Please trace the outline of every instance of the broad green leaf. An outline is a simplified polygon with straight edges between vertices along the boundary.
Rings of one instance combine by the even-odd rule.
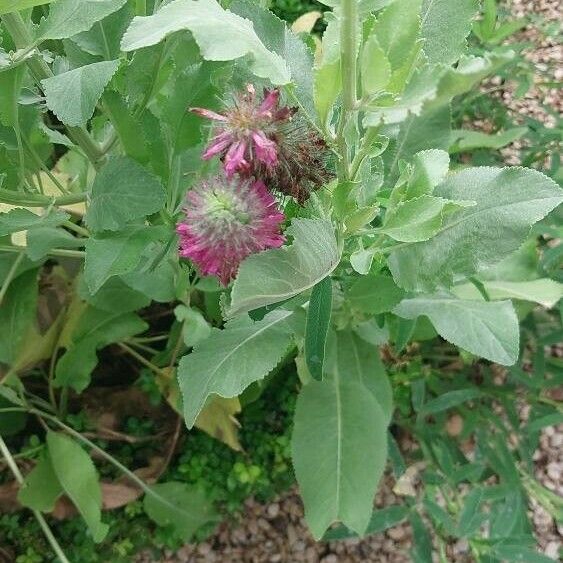
[[[89,385],[91,374],[98,362],[96,351],[101,348],[140,333],[147,329],[147,324],[136,315],[132,313],[110,312],[99,310],[89,306],[81,316],[72,334],[66,351],[56,364],[55,382],[57,386],[68,386],[80,393]]]
[[[515,299],[537,303],[547,308],[551,308],[555,306],[563,296],[563,284],[547,278],[528,281],[516,282],[496,280],[486,281],[482,282],[485,290],[491,300]],[[474,299],[479,300],[481,295],[477,288],[471,283],[455,286],[452,290],[454,294],[463,299]]]
[[[422,315],[427,316],[442,337],[452,343],[478,356],[503,365],[513,365],[519,357],[519,326],[515,311],[510,301],[489,302],[481,301],[465,301],[446,294],[435,295],[424,295],[402,301],[393,311],[399,316],[408,319],[415,319]]]
[[[286,63],[291,75],[291,81],[294,85],[293,92],[296,100],[310,120],[316,121],[316,116],[313,98],[313,79],[312,68],[314,63],[313,54],[305,42],[290,29],[287,24],[271,12],[250,1],[244,0],[234,0],[229,7],[232,12],[253,22],[255,32],[266,48],[280,56]]]
[[[36,6],[48,4],[55,0],[0,0],[0,15],[13,12],[18,11],[24,10]]]
[[[393,505],[381,509],[375,510],[372,515],[367,529],[364,535],[378,534],[401,523],[407,516],[409,512],[409,507],[402,505]],[[346,539],[359,536],[342,525],[338,527],[330,530],[323,536],[323,541],[330,541]]]
[[[332,224],[327,221],[319,219],[295,219],[286,231],[287,235],[293,238],[292,245],[266,251],[250,256],[242,263],[232,289],[230,306],[226,314],[230,317],[261,307],[286,300],[311,288],[331,273],[339,263],[339,251]]]
[[[514,127],[495,134],[488,134],[478,131],[462,129],[453,130],[451,136],[451,145],[449,149],[450,153],[466,152],[484,148],[499,149],[519,139],[528,132],[528,128],[524,127]]]
[[[143,252],[154,242],[167,236],[167,229],[162,227],[150,227],[142,225],[128,227],[115,233],[102,234],[88,239],[86,243],[86,254],[84,268],[84,277],[91,294],[95,294],[110,277],[126,274],[134,270],[140,262]]]
[[[81,32],[87,31],[97,22],[103,19],[110,14],[120,9],[128,0],[56,0],[50,8],[48,17],[40,24],[37,36],[39,42],[48,39],[62,39],[71,37]]]
[[[305,336],[305,357],[308,368],[313,378],[319,380],[323,379],[323,369],[328,330],[329,328],[332,309],[332,282],[329,276],[314,286],[311,296],[307,313]]]
[[[337,331],[336,336],[337,342],[336,361],[334,365],[327,367],[327,371],[334,375],[336,369],[340,377],[347,380],[353,380],[361,382],[373,395],[379,405],[386,424],[391,420],[393,408],[393,393],[388,376],[380,358],[379,348],[367,342],[350,331]]]
[[[384,225],[381,232],[398,241],[405,242],[414,242],[425,241],[436,235],[442,228],[445,218],[449,215],[465,208],[474,206],[476,202],[468,201],[454,201],[428,195],[422,195],[399,204],[396,208],[386,214]]]
[[[49,431],[47,435],[47,443],[49,454],[54,472],[66,494],[73,502],[88,526],[92,535],[93,540],[97,543],[104,539],[109,529],[101,520],[102,495],[97,472],[92,461],[89,456],[79,445],[66,435]]]
[[[26,475],[25,480],[18,493],[18,501],[23,505],[34,510],[45,512],[49,512],[53,510],[56,500],[63,494],[63,489],[53,468],[51,460],[46,450],[42,454],[34,468]]]
[[[227,324],[224,330],[216,330],[191,353],[182,358],[178,367],[178,378],[183,397],[184,413],[187,426],[191,428],[210,395],[214,394],[225,398],[236,397],[253,382],[262,379],[273,370],[290,347],[294,330],[290,322],[292,311],[276,310],[264,317],[263,321],[253,322],[248,318],[240,318]]]
[[[54,210],[43,215],[38,215],[24,208],[15,208],[6,213],[0,213],[0,237],[17,232],[35,228],[48,227],[55,227],[61,224],[71,216],[59,210]]]
[[[421,151],[415,154],[412,159],[412,173],[408,181],[405,197],[406,200],[424,195],[431,195],[435,187],[443,181],[448,173],[450,161],[448,151],[434,149],[432,150]]]
[[[76,249],[84,246],[85,239],[76,238],[67,231],[63,229],[52,227],[35,227],[27,231],[26,238],[27,243],[26,248],[27,255],[32,261],[37,261],[47,256],[50,251],[54,248],[69,249]]]
[[[37,270],[33,269],[18,276],[10,285],[3,299],[0,309],[0,362],[10,365],[17,360],[21,347],[25,342],[25,338],[28,330],[34,321],[36,316],[38,276]]]
[[[373,32],[377,38],[380,45],[393,70],[400,68],[406,61],[418,37],[420,28],[420,18],[421,0],[396,0],[378,16],[373,28]]]
[[[449,0],[423,0],[421,15],[421,35],[424,39],[424,52],[431,64],[439,63],[449,65],[457,61],[466,48],[466,38],[472,29],[472,21],[478,12],[479,6],[478,0],[457,0],[453,2]]]
[[[430,240],[413,244],[397,250],[391,254],[389,261],[390,268],[397,283],[406,290],[430,291],[439,286],[451,286],[455,275],[469,275],[498,263],[523,243],[532,225],[544,217],[563,201],[563,191],[550,179],[537,171],[519,168],[500,169],[483,167],[467,169],[449,177],[433,191],[435,196],[453,200],[468,200],[477,202],[476,206],[463,209],[445,218],[442,230]]]
[[[339,521],[361,536],[369,526],[377,484],[384,471],[387,453],[386,420],[377,401],[360,381],[350,380],[337,369],[333,377],[319,382],[313,381],[304,387],[297,400],[292,441],[292,453],[293,465],[305,507],[305,517],[314,537],[320,539],[331,524]]]
[[[151,492],[146,492],[143,503],[145,511],[150,518],[160,526],[173,528],[177,536],[184,541],[189,541],[197,530],[207,523],[217,521],[218,517],[209,499],[207,499],[201,491],[189,486],[184,483],[171,481],[157,484],[151,486]]]
[[[135,311],[145,307],[150,303],[150,299],[141,293],[126,285],[124,281],[118,277],[110,278],[94,296],[90,294],[82,276],[78,289],[79,296],[95,308],[105,311],[115,313],[127,313]]]
[[[88,226],[94,231],[111,230],[117,230],[125,226],[134,219],[139,219],[160,210],[165,202],[165,191],[159,179],[140,165],[128,157],[121,156],[112,158],[101,170],[97,175],[92,186],[91,202],[85,218]]]
[[[194,347],[210,336],[211,332],[211,326],[202,314],[197,309],[188,307],[182,304],[174,308],[174,313],[177,320],[183,323],[182,329],[184,342],[187,347]]]
[[[366,41],[363,46],[360,61],[362,88],[364,95],[372,95],[385,89],[389,82],[391,75],[391,66],[383,50],[379,44],[375,35],[371,35]]]
[[[123,37],[121,47],[126,52],[157,44],[172,33],[183,30],[190,30],[200,48],[203,59],[215,61],[231,61],[246,55],[250,56],[249,64],[251,69],[257,76],[270,79],[273,84],[287,84],[290,80],[290,73],[284,60],[278,55],[267,49],[255,33],[251,22],[224,9],[214,0],[175,0],[162,8],[152,16],[136,17]]]
[[[390,276],[380,275],[372,276],[368,275],[357,280],[351,287],[347,294],[350,303],[353,308],[364,313],[373,315],[391,311],[401,300],[404,296],[404,291],[398,287]]]
[[[45,79],[41,82],[45,95],[48,108],[65,124],[71,126],[84,126],[92,116],[105,88],[119,67],[120,60],[114,61],[103,61],[83,66]]]

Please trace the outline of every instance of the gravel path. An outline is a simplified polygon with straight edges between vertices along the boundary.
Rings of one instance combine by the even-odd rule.
[[[237,524],[223,523],[209,540],[197,546],[187,545],[175,553],[169,553],[163,561],[167,563],[184,562],[188,563],[218,562],[241,563],[291,563],[296,562],[319,563],[410,563],[411,527],[405,524],[362,540],[351,540],[319,544],[313,540],[304,521],[302,503],[294,489],[268,504],[261,504],[249,499]],[[540,438],[540,447],[535,454],[536,478],[546,487],[563,497],[563,425],[545,428]],[[504,85],[499,94],[515,115],[529,115],[553,127],[555,119],[545,110],[544,105],[549,105],[559,111],[563,110],[563,99],[557,90],[536,86],[522,99],[515,98],[513,84]],[[530,25],[515,37],[515,41],[532,41],[538,47],[526,55],[541,72],[552,72],[553,80],[563,79],[563,47],[552,39],[545,39],[535,26]],[[545,555],[556,559],[562,546],[563,528],[558,528],[553,518],[539,505],[532,500],[529,510],[540,549]],[[558,22],[563,8],[558,0],[513,0],[508,2],[515,17],[531,16],[534,22]],[[387,475],[376,498],[376,506],[381,507],[396,504],[399,500],[393,492],[394,479]],[[448,562],[472,562],[466,542],[461,541],[448,547]],[[509,164],[518,164],[518,145],[512,145],[505,154]],[[522,418],[528,416],[525,405],[522,409]]]

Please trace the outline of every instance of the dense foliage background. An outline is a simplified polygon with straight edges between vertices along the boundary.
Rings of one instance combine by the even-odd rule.
[[[189,378],[191,349],[223,324],[224,293],[213,278],[199,278],[189,262],[176,268],[176,241],[167,238],[186,189],[218,166],[199,160],[210,130],[186,108],[199,105],[219,110],[225,94],[255,79],[245,57],[241,63],[202,61],[195,42],[178,33],[164,43],[143,45],[143,34],[132,36],[126,50],[120,41],[135,14],[152,14],[153,2],[107,0],[98,3],[59,0],[71,12],[38,23],[55,8],[33,1],[22,15],[40,26],[23,28],[9,16],[15,3],[1,2],[0,87],[0,212],[0,363],[0,431],[5,449],[0,475],[0,557],[22,563],[54,560],[52,546],[42,533],[41,524],[22,504],[42,512],[69,561],[131,561],[141,551],[158,561],[165,549],[178,550],[187,540],[204,541],[224,519],[238,518],[249,495],[265,502],[294,485],[291,441],[297,394],[310,377],[311,364],[302,346],[290,347],[267,378],[252,383],[239,396],[208,405],[191,432],[185,429],[174,370],[183,354]],[[535,225],[523,245],[487,273],[456,286],[457,298],[495,302],[512,298],[520,325],[520,341],[508,343],[500,307],[491,317],[493,352],[459,343],[460,326],[416,302],[404,307],[401,316],[389,312],[402,298],[394,284],[379,286],[375,295],[359,276],[368,248],[349,238],[344,253],[351,258],[335,274],[342,286],[333,291],[333,323],[343,329],[352,318],[361,328],[351,341],[338,340],[338,349],[381,346],[382,360],[391,382],[394,413],[388,437],[389,458],[383,483],[392,502],[379,501],[365,533],[374,534],[405,524],[413,541],[399,547],[412,561],[451,560],[549,562],[539,551],[527,507],[539,505],[553,522],[563,523],[562,491],[545,487],[536,477],[536,453],[543,430],[563,424],[560,388],[562,383],[561,211],[557,209]],[[533,45],[514,36],[527,24],[548,37],[557,32],[541,19],[521,20],[492,1],[484,1],[477,22],[467,24],[468,54],[482,62],[442,84],[439,99],[451,104],[451,126],[443,127],[444,111],[426,114],[418,138],[402,137],[405,163],[423,149],[448,151],[451,170],[508,163],[534,168],[561,184],[559,153],[561,127],[556,108],[543,107],[550,121],[512,111],[499,94],[509,81],[516,101],[533,89],[556,87],[550,67],[540,68],[525,57]],[[233,1],[231,10],[253,20],[272,76],[272,52],[280,52],[295,64],[306,52],[311,59],[332,16],[308,15],[293,27],[301,42],[261,8]],[[340,218],[350,231],[368,228],[376,207],[389,205],[394,181],[410,169],[395,155],[390,174],[383,139],[370,148],[370,182],[378,175],[379,158],[387,176],[376,205],[367,201],[352,213],[342,201]],[[392,121],[385,133],[392,138],[428,93],[425,88],[404,92],[397,107],[376,99],[372,108]],[[268,7],[290,24],[304,14],[329,10],[320,2],[279,2]],[[91,491],[101,479],[102,518],[69,483],[56,481],[79,472]],[[304,208],[286,200],[285,215],[307,220],[326,210],[326,189]],[[326,88],[337,82],[328,38],[317,69]],[[331,543],[357,535],[343,525],[328,530],[323,540]],[[12,465],[27,478],[28,488],[18,498]],[[243,312],[254,308],[254,294],[240,291],[238,305]],[[422,272],[433,267],[431,254],[410,255]],[[328,92],[324,109],[328,122],[340,92]],[[80,187],[93,184],[86,217]],[[406,272],[404,282],[424,285],[428,281]],[[519,361],[505,369],[502,354],[515,355]],[[374,273],[384,285],[391,279],[385,269]],[[269,312],[268,305],[252,315],[258,323]],[[106,153],[114,156],[113,168],[103,167]],[[478,4],[468,1],[468,23]],[[86,244],[85,274],[79,274]],[[47,209],[39,220],[36,205]],[[38,40],[25,36],[32,28]]]

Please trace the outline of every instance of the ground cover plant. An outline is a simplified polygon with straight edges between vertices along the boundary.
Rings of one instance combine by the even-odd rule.
[[[533,478],[533,456],[541,428],[562,422],[561,407],[550,393],[561,384],[561,364],[548,347],[561,341],[560,210],[563,194],[556,159],[543,174],[546,152],[530,151],[526,167],[493,167],[495,150],[526,133],[499,121],[500,132],[490,136],[466,129],[463,120],[480,81],[518,66],[518,53],[499,43],[523,23],[498,21],[494,3],[399,0],[326,2],[324,21],[305,17],[293,31],[264,6],[248,1],[29,0],[1,2],[0,101],[0,363],[0,447],[4,459],[2,511],[25,507],[33,512],[24,525],[60,560],[100,560],[88,542],[108,546],[107,558],[129,560],[145,538],[115,537],[118,519],[134,521],[135,530],[158,528],[156,546],[202,539],[252,491],[267,495],[297,479],[311,534],[324,542],[379,531],[407,519],[414,533],[413,561],[431,561],[433,549],[445,561],[451,538],[466,538],[474,561],[550,560],[537,552],[526,514],[527,498],[535,498],[560,522],[562,501]],[[373,499],[386,468],[391,469],[405,503],[374,512]],[[19,512],[0,519],[7,542],[16,543],[22,516]],[[406,461],[397,443],[405,432],[418,442],[418,454]],[[522,426],[515,402],[532,404],[528,424]],[[70,528],[52,522],[79,513]],[[33,561],[39,551],[31,547],[18,561]],[[101,511],[125,506],[120,517]]]

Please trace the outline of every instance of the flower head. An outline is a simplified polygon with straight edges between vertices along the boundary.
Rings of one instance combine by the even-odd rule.
[[[248,85],[245,93],[235,98],[234,105],[225,109],[224,113],[220,114],[203,108],[191,108],[192,112],[215,121],[216,125],[215,134],[203,155],[203,159],[209,159],[217,155],[221,156],[226,175],[230,178],[236,173],[252,175],[253,164],[257,162],[267,168],[274,168],[278,163],[278,148],[275,138],[275,133],[280,123],[288,122],[296,111],[292,108],[279,106],[280,91],[276,89],[265,90],[261,100],[257,99],[255,90],[252,85]]]
[[[284,238],[279,229],[285,217],[278,209],[275,201],[263,182],[240,178],[230,179],[221,176],[203,182],[188,193],[185,208],[185,219],[176,227],[180,240],[180,256],[191,259],[199,268],[202,274],[217,276],[225,286],[234,278],[242,261],[249,255],[270,248],[276,248],[283,244]]]

